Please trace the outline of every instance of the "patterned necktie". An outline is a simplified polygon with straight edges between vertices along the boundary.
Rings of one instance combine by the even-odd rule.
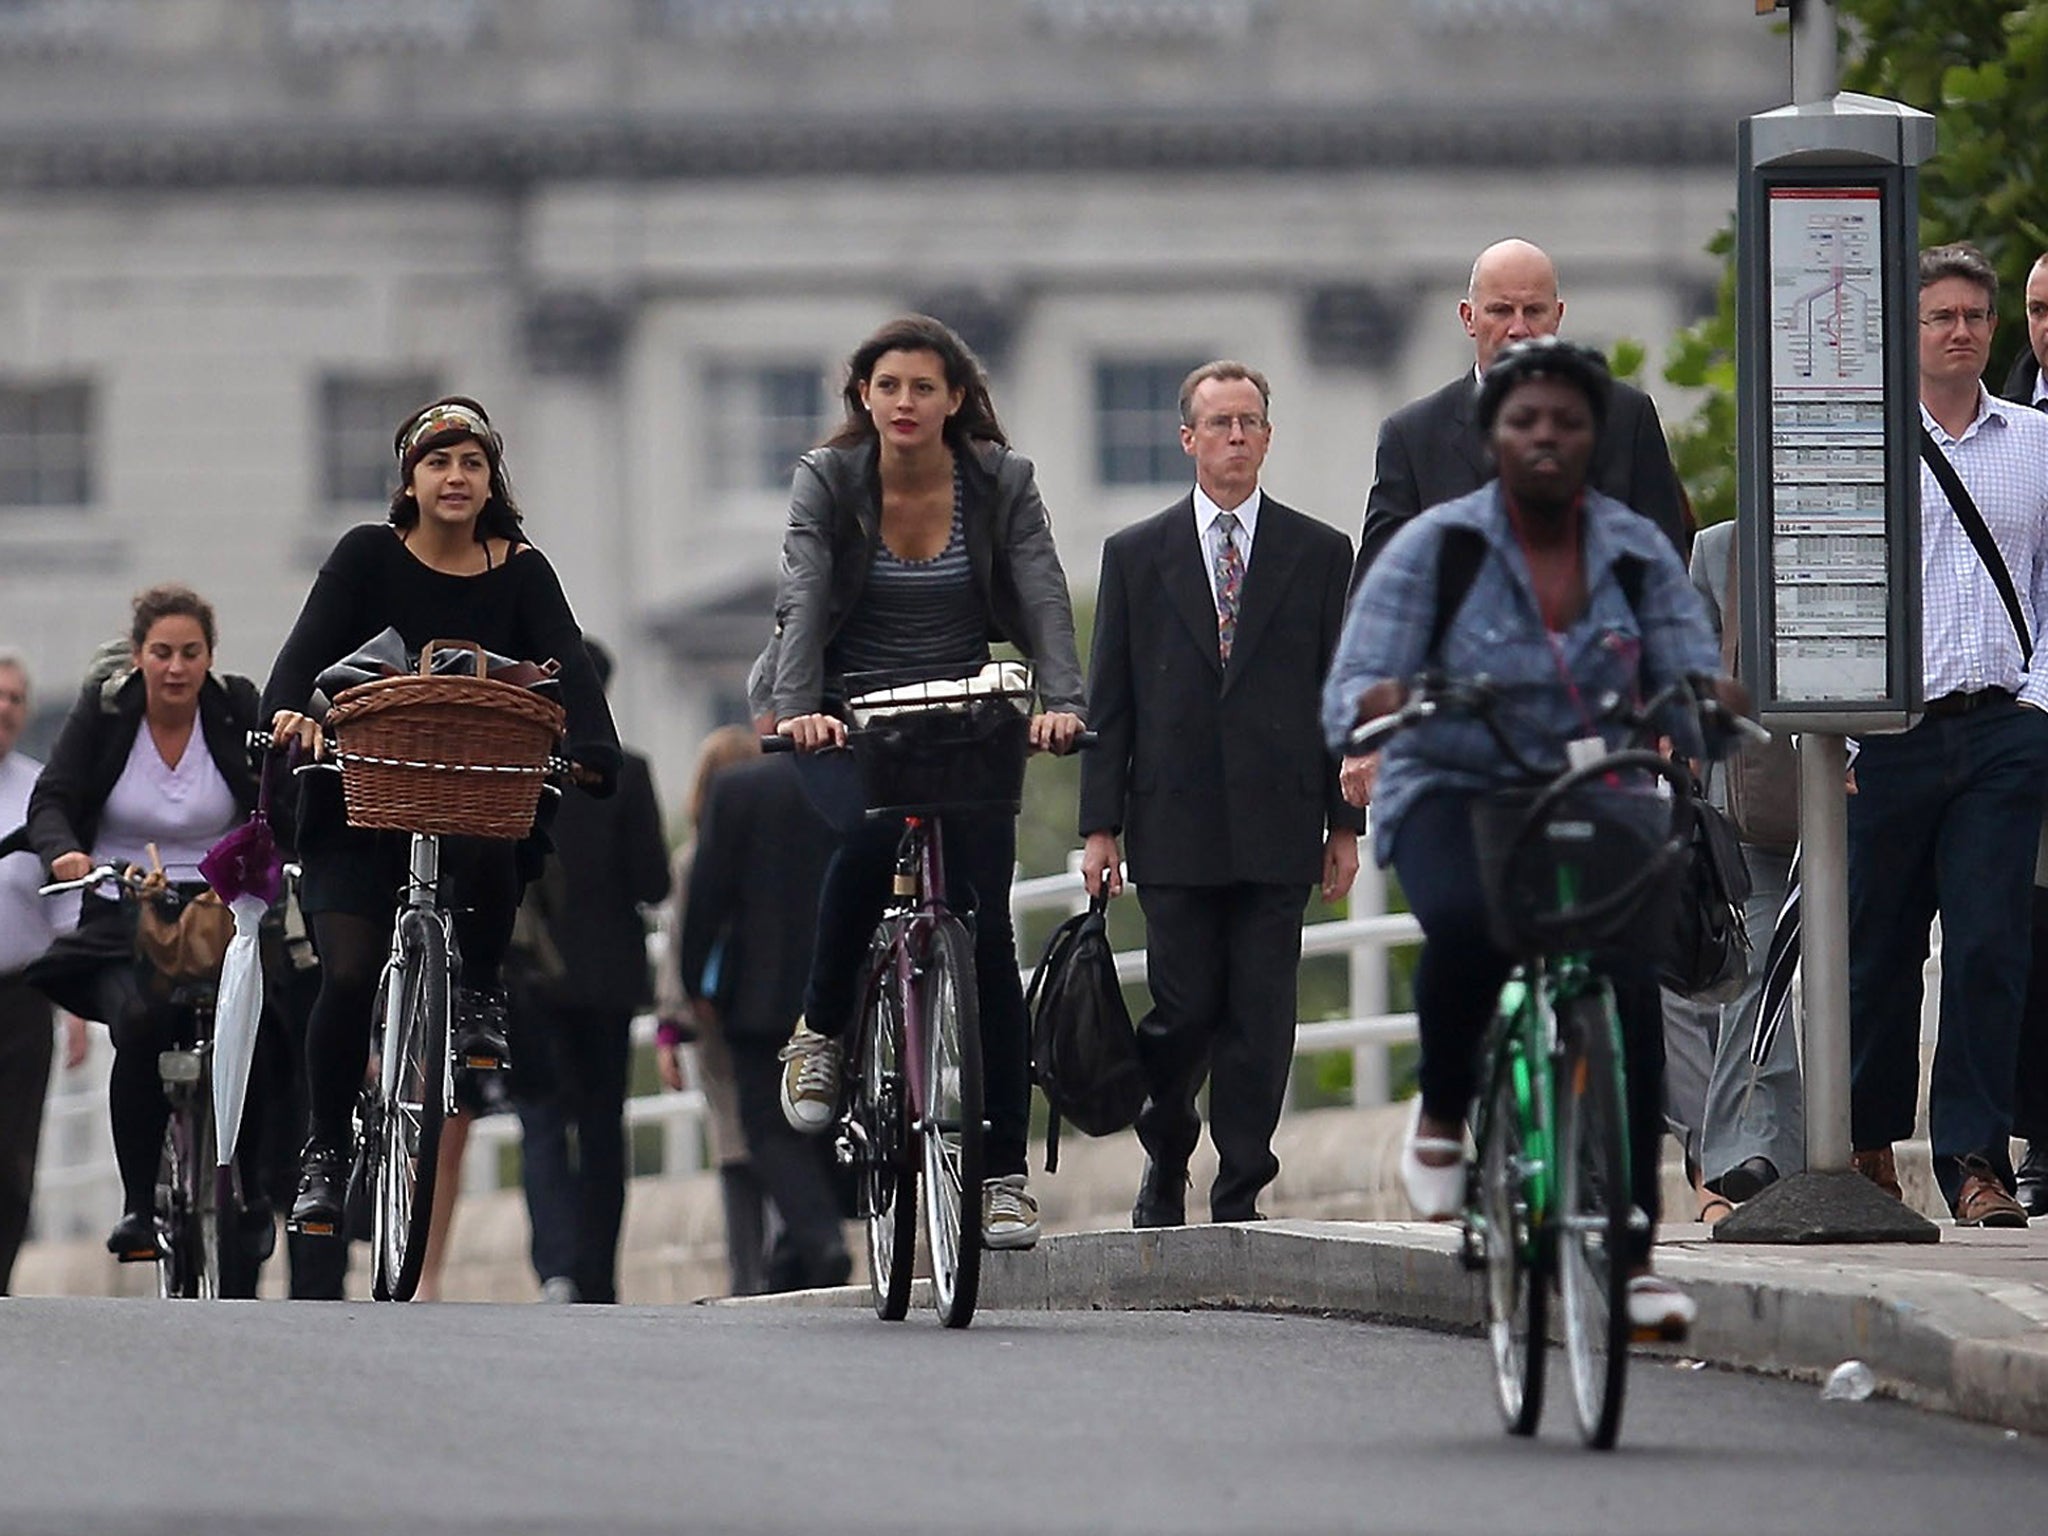
[[[2048,397],[2043,397],[2032,402],[2033,407],[2039,411],[2048,412]]]
[[[1227,666],[1234,640],[1245,568],[1243,559],[1233,538],[1240,523],[1233,513],[1221,512],[1213,523],[1220,536],[1214,567],[1218,621],[1219,658]]]

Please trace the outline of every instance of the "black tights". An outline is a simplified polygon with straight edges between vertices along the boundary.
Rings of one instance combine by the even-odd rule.
[[[329,1147],[346,1148],[350,1139],[350,1115],[368,1063],[376,985],[389,949],[392,917],[373,918],[345,912],[321,912],[311,916],[310,924],[321,967],[321,989],[307,1019],[306,1054],[310,1140]],[[521,891],[507,864],[506,878],[474,882],[465,904],[453,908],[462,968],[458,981],[466,988],[481,991],[496,989]]]
[[[116,1050],[109,1081],[109,1109],[114,1146],[123,1189],[124,1209],[130,1213],[147,1213],[154,1209],[156,1183],[169,1108],[160,1073],[159,1054],[175,1044],[177,1013],[149,999],[135,964],[115,963],[103,967],[90,983],[95,1005],[91,1013],[107,1024]]]

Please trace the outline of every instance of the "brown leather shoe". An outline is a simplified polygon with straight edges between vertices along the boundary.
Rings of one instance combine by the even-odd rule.
[[[1852,1152],[1852,1168],[1870,1180],[1886,1193],[1896,1199],[1904,1199],[1897,1174],[1893,1149],[1887,1146]]]
[[[2027,1212],[2004,1186],[1989,1164],[1980,1158],[1969,1157],[1962,1160],[1965,1175],[1954,1209],[1957,1225],[1962,1227],[2025,1228],[2028,1224]]]

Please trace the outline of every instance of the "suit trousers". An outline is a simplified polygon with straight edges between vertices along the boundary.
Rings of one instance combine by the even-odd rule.
[[[533,1050],[544,1035],[554,1079],[550,1089],[517,1102],[522,1129],[522,1177],[531,1227],[530,1258],[538,1280],[566,1277],[573,1279],[582,1302],[611,1304],[617,1300],[617,1254],[628,1175],[624,1115],[631,1042],[631,1012],[624,1009],[546,1008],[531,1023],[521,1047]]]
[[[1139,1136],[1156,1165],[1172,1171],[1184,1168],[1199,1139],[1201,1124],[1194,1100],[1206,1076],[1209,1084],[1210,1137],[1218,1152],[1219,1174],[1209,1194],[1212,1220],[1227,1221],[1252,1218],[1259,1193],[1280,1171],[1270,1144],[1282,1110],[1294,1046],[1302,921],[1310,889],[1302,886],[1244,882],[1222,885],[1141,885],[1137,891],[1147,927],[1148,983],[1154,1005],[1139,1023],[1136,1039],[1149,1093],[1136,1125]]]
[[[0,1295],[10,1294],[11,1270],[26,1234],[31,1212],[38,1147],[53,1051],[53,1013],[47,998],[16,976],[0,978]]]
[[[1929,717],[1906,733],[1865,737],[1856,766],[1858,792],[1848,803],[1852,1142],[1858,1150],[1885,1146],[1913,1135],[1919,1083],[1921,973],[1936,912],[1944,925],[1940,1023],[1929,1095],[1930,1137],[1937,1180],[1952,1205],[1962,1183],[1961,1156],[1980,1155],[2008,1179],[2015,1071],[2030,965],[2032,879],[2042,807],[2040,786],[2048,763],[2048,716],[2011,702],[1952,717]]]
[[[790,1127],[780,1107],[781,1039],[728,1036],[739,1114],[754,1174],[784,1227],[778,1251],[787,1251],[785,1284],[797,1288],[843,1284],[848,1272],[839,1195],[832,1182],[830,1138],[807,1135]]]

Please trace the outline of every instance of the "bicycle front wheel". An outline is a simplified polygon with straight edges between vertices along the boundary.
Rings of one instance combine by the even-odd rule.
[[[946,1327],[963,1328],[971,1321],[977,1300],[982,1238],[983,1090],[976,975],[970,938],[962,922],[948,915],[933,923],[925,968],[918,987],[924,1066],[924,1102],[921,1123],[926,1222],[935,1305]]]
[[[1476,1206],[1483,1233],[1488,1337],[1497,1401],[1509,1433],[1524,1436],[1535,1434],[1541,1414],[1545,1378],[1548,1266],[1538,1208],[1538,1180],[1531,1173],[1542,1161],[1528,1057],[1510,1046],[1496,1063],[1479,1131]]]
[[[876,1315],[883,1321],[900,1321],[907,1317],[915,1257],[917,1204],[916,1167],[909,1139],[903,1059],[903,1036],[894,974],[895,952],[884,933],[878,933],[871,957],[865,1006],[860,1022],[849,1131],[859,1180],[861,1213],[866,1219],[870,1289]]]
[[[381,1109],[370,1154],[373,1165],[373,1291],[378,1299],[410,1300],[419,1284],[432,1208],[438,1148],[448,1094],[450,980],[446,933],[435,915],[411,909],[399,913],[394,958],[385,989],[385,1048],[379,1086]]]
[[[210,1096],[197,1083],[181,1084],[165,1130],[157,1188],[157,1219],[163,1250],[158,1266],[160,1295],[167,1298],[212,1299],[220,1294],[220,1221],[215,1195],[216,1146]]]
[[[1624,1103],[1612,997],[1605,988],[1562,1004],[1559,1019],[1563,1055],[1557,1079],[1558,1202],[1556,1243],[1565,1340],[1581,1436],[1593,1448],[1611,1449],[1617,1438],[1624,1400],[1629,1332],[1627,1305],[1629,1229],[1632,1214]]]

